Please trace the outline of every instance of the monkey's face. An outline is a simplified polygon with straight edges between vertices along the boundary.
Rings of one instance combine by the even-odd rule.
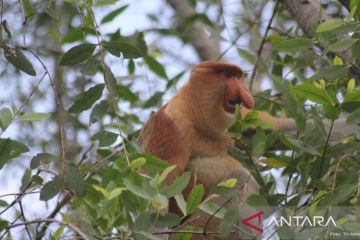
[[[225,71],[221,73],[221,75],[225,84],[225,90],[223,107],[226,112],[232,114],[235,112],[236,105],[238,104],[250,109],[254,107],[254,100],[250,92],[245,85],[244,82],[242,73],[230,71]]]

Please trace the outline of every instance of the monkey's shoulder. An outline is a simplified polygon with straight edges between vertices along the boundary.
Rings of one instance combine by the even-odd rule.
[[[165,107],[163,107],[156,113],[155,113],[145,125],[140,134],[140,144],[144,152],[147,152],[156,155],[156,156],[165,160],[173,157],[175,153],[178,155],[184,155],[186,150],[183,139],[181,134],[175,123],[171,118],[166,115],[165,111]]]

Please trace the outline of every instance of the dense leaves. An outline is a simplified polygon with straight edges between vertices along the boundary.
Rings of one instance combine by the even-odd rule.
[[[192,237],[224,238],[237,231],[248,233],[252,231],[241,221],[249,215],[241,207],[250,207],[263,212],[261,224],[278,209],[285,216],[297,216],[299,208],[305,211],[300,214],[312,216],[333,216],[339,229],[356,233],[360,226],[353,207],[359,206],[359,157],[360,91],[359,87],[360,33],[360,1],[302,1],[301,6],[308,9],[290,9],[286,1],[236,1],[230,5],[220,1],[179,1],[175,4],[168,4],[174,1],[133,1],[105,0],[93,1],[73,0],[40,2],[32,0],[23,0],[14,5],[4,0],[1,6],[0,41],[0,85],[3,91],[0,96],[0,176],[2,180],[0,202],[0,238],[17,239],[40,239],[44,228],[44,239],[80,238],[91,239],[163,239],[170,232],[176,232],[172,239],[188,239]],[[246,85],[251,82],[255,103],[254,110],[244,116],[241,103],[234,113],[235,124],[227,132],[237,143],[228,149],[229,154],[249,170],[246,179],[253,177],[258,183],[260,190],[256,195],[246,191],[248,186],[232,176],[228,179],[217,179],[218,185],[209,190],[197,182],[198,174],[185,171],[170,182],[177,167],[149,153],[144,153],[139,144],[139,134],[145,121],[171,98],[187,79],[192,68],[201,59],[219,59],[239,65],[249,77],[243,80]],[[264,238],[326,239],[325,232],[334,231],[330,228],[289,227],[283,228],[263,226]],[[208,225],[192,227],[198,213],[209,213],[209,222],[219,219],[218,235],[210,234]],[[222,89],[220,83],[218,88],[203,97],[209,104],[216,98],[218,105],[202,106],[193,101],[194,108],[201,114],[208,108],[222,106],[223,95],[212,94]],[[284,121],[297,128],[284,124],[288,134],[276,131],[280,120],[268,122],[261,119],[262,114],[256,111],[264,111],[274,116],[290,118]],[[216,121],[216,113],[197,124],[205,127]],[[161,138],[161,148],[169,148],[173,143]],[[205,132],[199,137],[213,141],[212,135]],[[332,206],[347,206],[339,208],[341,213],[334,213]],[[209,86],[205,83],[198,91],[200,95]],[[305,16],[298,23],[294,12]],[[168,212],[176,205],[178,214]],[[316,16],[316,20],[306,17],[306,13]],[[251,238],[259,238],[256,232]]]

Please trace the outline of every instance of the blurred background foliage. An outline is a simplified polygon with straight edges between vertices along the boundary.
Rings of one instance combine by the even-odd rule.
[[[268,131],[254,113],[237,122],[229,131],[243,147],[231,149],[230,153],[253,171],[262,189],[260,195],[253,195],[249,200],[250,204],[285,206],[343,205],[359,206],[359,147],[357,126],[360,121],[359,61],[360,57],[359,0],[333,0],[280,1],[264,0],[161,0],[155,1],[85,0],[0,0],[0,85],[2,89],[0,96],[0,238],[37,239],[44,237],[54,239],[121,239],[150,237],[155,239],[163,235],[153,229],[177,226],[183,218],[199,207],[210,210],[201,201],[204,192],[197,186],[183,207],[183,217],[167,212],[168,198],[179,195],[189,179],[188,173],[183,174],[172,186],[162,187],[161,183],[172,167],[153,156],[141,152],[137,143],[139,130],[152,113],[169,100],[174,93],[186,81],[192,66],[203,60],[224,60],[238,65],[248,74],[247,81],[255,97],[257,110],[264,110],[274,115],[295,118],[297,128],[293,136]],[[331,135],[343,132],[350,127],[352,136],[331,141]],[[359,223],[338,220],[344,229],[360,229]],[[256,129],[250,140],[242,132],[248,128]],[[146,167],[150,172],[146,175],[138,172],[139,167]],[[237,224],[225,213],[224,223]],[[232,229],[223,228],[222,237]]]

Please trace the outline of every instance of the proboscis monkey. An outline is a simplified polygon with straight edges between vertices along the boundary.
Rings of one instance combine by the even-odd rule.
[[[241,115],[246,115],[254,105],[253,97],[244,84],[243,73],[241,69],[235,65],[216,61],[207,61],[196,66],[191,73],[189,81],[185,84],[171,100],[156,113],[151,118],[145,125],[140,135],[140,142],[144,152],[150,153],[166,161],[170,164],[176,164],[176,168],[166,179],[167,184],[171,183],[178,175],[185,171],[191,171],[192,179],[184,193],[185,198],[195,184],[203,184],[206,192],[221,181],[231,177],[237,178],[237,188],[240,192],[237,197],[228,202],[227,206],[233,206],[237,203],[246,200],[243,191],[258,192],[258,186],[256,182],[247,170],[236,160],[227,153],[228,148],[234,144],[233,140],[227,135],[227,130],[234,122],[234,115],[236,104],[241,105]],[[294,119],[274,117],[264,112],[259,112],[259,118],[272,124],[273,130],[281,130],[293,137],[296,133],[296,125]],[[220,223],[219,219],[213,217],[208,222],[210,216],[198,209],[192,216],[196,219],[190,225],[198,227],[206,227],[211,232],[216,232]],[[352,127],[344,125],[344,119],[335,123],[340,127],[335,127],[331,140],[339,140],[352,132]],[[227,201],[221,196],[213,201],[221,205]],[[207,239],[207,236],[199,235],[193,235],[193,239]],[[233,233],[228,239],[238,239],[238,233]],[[171,202],[170,211],[176,210]],[[329,124],[324,122],[327,129]]]
[[[206,61],[196,66],[191,73],[189,81],[185,84],[171,100],[156,113],[151,118],[145,125],[140,135],[140,142],[144,152],[150,153],[177,166],[166,179],[167,184],[171,183],[178,175],[185,171],[190,171],[192,175],[192,182],[184,192],[185,198],[191,190],[196,178],[196,184],[202,184],[207,192],[210,188],[226,178],[230,173],[240,171],[248,173],[241,164],[227,153],[228,148],[234,145],[233,141],[227,134],[227,130],[234,122],[234,115],[236,104],[241,104],[241,114],[246,114],[254,105],[253,97],[245,85],[243,71],[235,65],[216,61]],[[276,128],[279,120],[266,113],[260,113],[261,118],[270,121]],[[255,182],[250,175],[250,181],[256,186]]]

